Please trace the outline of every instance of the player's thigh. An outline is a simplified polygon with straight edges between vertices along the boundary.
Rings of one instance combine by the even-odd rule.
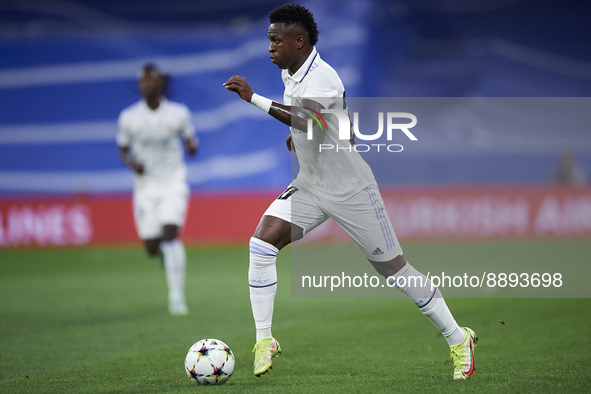
[[[331,218],[348,233],[356,245],[362,252],[367,259],[377,262],[383,262],[388,261],[403,253],[385,208],[383,200],[376,186],[371,185],[344,202],[328,202]]]
[[[325,221],[328,217],[319,206],[317,199],[307,191],[290,185],[278,198],[274,200],[265,212],[264,215],[277,217],[302,229],[302,236],[312,230]]]
[[[182,228],[185,222],[189,204],[190,192],[188,185],[184,184],[174,184],[161,189],[161,201],[157,208],[158,218],[162,227],[166,225],[175,225]]]
[[[156,194],[149,191],[150,190],[134,190],[133,205],[134,220],[138,236],[143,240],[160,238],[162,234],[162,226],[159,219],[158,212],[158,206],[161,198]]]

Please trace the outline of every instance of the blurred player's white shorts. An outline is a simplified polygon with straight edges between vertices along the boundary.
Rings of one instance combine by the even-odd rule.
[[[161,184],[156,187],[144,187],[135,189],[133,199],[135,224],[139,237],[143,240],[157,238],[162,236],[162,230],[164,225],[172,224],[181,227],[185,224],[190,194],[189,186],[185,183],[173,183],[175,184],[163,185]]]
[[[348,233],[356,245],[369,260],[379,262],[385,262],[403,253],[385,209],[383,200],[376,185],[370,185],[346,201],[334,201],[321,198],[301,188],[296,188],[290,185],[269,207],[263,215],[274,216],[301,227],[304,231],[304,235],[311,231],[329,218],[331,218]]]

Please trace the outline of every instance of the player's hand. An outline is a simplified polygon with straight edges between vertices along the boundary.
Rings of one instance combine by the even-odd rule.
[[[185,145],[187,152],[190,156],[194,156],[197,153],[198,149],[198,145],[197,141],[193,138],[190,138],[185,140]]]
[[[144,172],[144,163],[134,162],[130,164],[130,166],[135,173],[139,175],[142,175]]]
[[[248,102],[250,102],[251,98],[253,94],[253,90],[248,83],[245,78],[235,75],[234,75],[227,81],[223,85],[226,89],[230,91],[235,92],[239,95],[239,97]]]
[[[144,167],[143,163],[136,161],[131,153],[129,146],[120,147],[119,152],[121,158],[123,162],[137,174],[141,176],[144,172]]]
[[[289,134],[289,135],[286,140],[286,143],[288,151],[294,151],[295,153],[295,145],[293,143],[292,138],[292,134]]]

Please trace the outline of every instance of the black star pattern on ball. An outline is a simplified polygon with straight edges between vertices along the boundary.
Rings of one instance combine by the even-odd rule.
[[[195,367],[194,367],[188,372],[191,374],[191,378],[193,379],[197,379],[198,377],[203,376],[195,371]]]
[[[212,364],[213,371],[211,374],[211,376],[215,376],[216,378],[216,382],[219,381],[220,377],[223,376],[228,375],[224,370],[225,363],[220,366],[221,367],[216,367],[216,366]]]
[[[208,348],[205,343],[204,343],[200,349],[196,351],[199,353],[199,357],[197,358],[201,359],[201,357],[206,357],[209,355],[209,351],[213,349],[212,348]]]

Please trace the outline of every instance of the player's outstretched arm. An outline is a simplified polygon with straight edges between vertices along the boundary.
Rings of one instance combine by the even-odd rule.
[[[235,75],[222,85],[228,90],[237,93],[242,99],[253,104],[278,120],[287,125],[302,130],[306,130],[307,126],[307,115],[298,107],[284,105],[255,94],[245,78]]]
[[[136,173],[140,175],[144,173],[144,165],[136,161],[131,152],[129,147],[119,147],[119,154],[122,161]]]

